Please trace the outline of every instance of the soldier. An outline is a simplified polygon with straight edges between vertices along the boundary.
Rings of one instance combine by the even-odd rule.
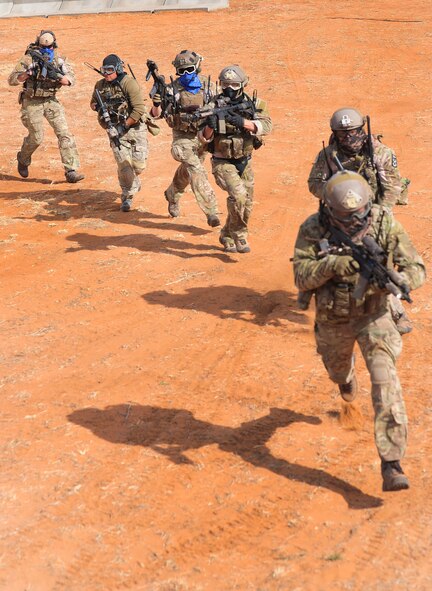
[[[90,103],[91,108],[98,113],[98,121],[103,128],[107,129],[113,154],[117,164],[118,179],[122,191],[120,210],[124,212],[130,211],[133,197],[141,188],[141,183],[138,177],[146,167],[148,154],[147,123],[149,115],[146,109],[140,87],[135,79],[124,71],[124,65],[120,57],[114,54],[110,54],[104,58],[103,63],[100,69],[103,79],[96,82]]]
[[[331,380],[338,384],[341,397],[349,403],[356,397],[357,389],[353,352],[355,341],[359,345],[370,375],[372,387],[371,393],[375,416],[375,440],[380,458],[384,492],[409,488],[409,483],[399,463],[406,450],[407,416],[395,364],[402,347],[402,341],[388,310],[388,292],[372,281],[366,285],[366,290],[356,296],[359,264],[352,256],[352,246],[342,249],[334,239],[335,229],[351,239],[354,244],[366,244],[365,237],[372,237],[383,250],[383,264],[389,269],[396,267],[400,284],[406,292],[421,286],[425,279],[425,267],[402,226],[385,207],[374,204],[372,190],[361,175],[351,172],[338,172],[326,183],[320,212],[312,215],[301,225],[295,245],[294,272],[296,285],[301,290],[314,290],[316,299],[315,335],[317,348]],[[322,254],[322,239],[328,239],[330,246],[326,255]]]
[[[76,82],[71,65],[66,60],[58,55],[56,38],[53,32],[42,30],[34,42],[29,45],[25,53],[20,59],[8,79],[9,85],[16,86],[24,84],[19,96],[19,102],[21,106],[21,119],[28,132],[17,155],[18,171],[21,177],[28,178],[32,155],[41,144],[43,140],[43,118],[45,117],[53,129],[58,139],[58,144],[67,182],[72,183],[78,182],[85,178],[83,174],[77,172],[79,165],[79,157],[74,137],[69,131],[63,107],[57,98],[57,91],[63,86],[71,86]]]
[[[256,97],[252,99],[244,91],[249,79],[239,65],[226,66],[220,73],[219,77],[222,93],[215,98],[213,104],[217,106],[220,98],[233,110],[225,115],[222,129],[218,117],[215,113],[209,117],[206,125],[200,133],[202,141],[208,143],[213,154],[212,161],[212,171],[218,186],[228,193],[227,204],[227,220],[221,231],[219,240],[227,252],[249,253],[250,249],[248,241],[248,224],[253,204],[254,177],[251,161],[252,152],[262,145],[261,137],[271,132],[272,124],[265,102]],[[244,112],[235,110],[241,104],[250,104]]]
[[[322,199],[326,182],[338,169],[334,156],[336,155],[345,170],[350,170],[362,175],[370,185],[374,194],[374,202],[384,205],[390,209],[396,204],[408,204],[407,188],[410,181],[405,178],[401,178],[396,156],[393,150],[381,142],[381,135],[376,136],[366,133],[364,129],[367,120],[354,108],[346,107],[337,110],[330,119],[331,134],[328,146],[321,150],[317,155],[309,176],[308,183],[310,192],[318,198]]]
[[[386,206],[390,211],[395,204],[404,205],[408,203],[408,189],[409,179],[400,177],[396,155],[393,150],[381,142],[381,136],[371,136],[368,122],[368,134],[364,129],[367,120],[354,108],[346,107],[337,110],[330,119],[330,126],[332,133],[328,146],[324,148],[318,153],[309,175],[308,184],[310,192],[322,200],[327,181],[338,169],[337,158],[345,170],[350,170],[362,175],[371,187],[374,195],[373,202]],[[392,311],[392,315],[400,333],[405,334],[412,331],[412,324],[399,300],[389,297],[389,305]]]
[[[197,139],[198,123],[183,120],[182,114],[193,112],[207,103],[212,93],[213,86],[200,74],[202,57],[193,51],[183,50],[175,58],[172,63],[176,70],[176,78],[166,88],[167,103],[162,105],[162,98],[159,92],[149,94],[153,100],[153,107],[150,112],[153,117],[157,118],[163,115],[172,131],[173,139],[171,149],[172,157],[180,164],[170,185],[164,193],[165,197],[168,202],[168,211],[171,217],[178,217],[180,213],[179,202],[186,188],[190,184],[198,205],[206,216],[208,225],[215,228],[220,225],[216,196],[209,182],[204,165],[207,148]],[[155,66],[154,62],[149,60],[146,64],[150,67]]]

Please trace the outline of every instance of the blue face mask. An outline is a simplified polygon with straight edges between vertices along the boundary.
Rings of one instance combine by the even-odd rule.
[[[185,90],[193,94],[197,94],[201,88],[202,85],[196,72],[186,73],[179,77],[180,84],[185,88]]]
[[[48,61],[51,62],[53,61],[54,55],[54,50],[55,49],[51,48],[44,47],[39,50],[42,55],[47,55],[48,57]]]

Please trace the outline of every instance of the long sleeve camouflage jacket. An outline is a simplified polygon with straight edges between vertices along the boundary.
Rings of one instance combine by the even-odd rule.
[[[330,230],[322,224],[320,214],[316,213],[308,218],[300,227],[295,246],[294,261],[294,273],[296,285],[300,291],[314,290],[316,297],[316,321],[336,323],[350,322],[349,319],[386,311],[388,294],[374,285],[369,285],[362,300],[354,300],[352,293],[359,278],[358,274],[345,277],[336,276],[334,270],[335,254],[321,255],[319,241],[325,238],[330,238]],[[412,290],[419,287],[425,282],[425,266],[420,256],[415,249],[402,225],[383,207],[374,204],[371,213],[371,222],[367,231],[383,249],[387,256],[387,267],[397,269]]]
[[[368,152],[367,141],[358,155],[347,157],[342,151],[338,150],[337,144],[333,141],[324,149],[319,152],[312,167],[308,180],[309,191],[318,198],[322,199],[326,181],[339,170],[332,156],[335,152],[345,170],[357,172],[363,176],[371,187],[375,197],[375,202],[391,208],[399,200],[403,187],[396,156],[393,150],[381,142],[380,137],[372,136],[374,157],[372,162]]]

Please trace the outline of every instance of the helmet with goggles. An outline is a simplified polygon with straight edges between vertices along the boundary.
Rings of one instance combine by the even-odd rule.
[[[344,107],[334,112],[330,120],[330,127],[332,131],[348,131],[359,128],[363,127],[365,123],[365,120],[358,110],[350,107]]]
[[[247,85],[249,79],[245,73],[239,65],[231,65],[223,68],[219,75],[219,81],[221,85],[222,89],[230,87],[234,89],[238,89],[243,88]]]
[[[366,180],[362,176],[357,173],[349,171],[340,171],[333,175],[325,185],[324,195],[323,199],[331,218],[343,224],[349,224],[354,221],[359,221],[365,219],[369,214],[373,197],[372,191]]]
[[[200,72],[200,64],[203,59],[200,55],[193,51],[187,50],[182,50],[179,54],[178,53],[172,62],[176,70],[176,73],[181,76],[186,73],[192,74],[194,72]]]
[[[116,73],[119,74],[123,74],[124,72],[123,66],[124,64],[120,57],[115,54],[110,54],[104,58],[102,65],[100,69],[102,75],[108,75]]]

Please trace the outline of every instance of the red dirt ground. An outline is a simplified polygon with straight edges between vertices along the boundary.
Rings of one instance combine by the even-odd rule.
[[[305,184],[312,160],[329,134],[328,119],[334,110],[348,103],[371,115],[373,128],[398,153],[401,171],[412,179],[409,205],[396,211],[429,266],[432,229],[430,207],[432,123],[431,97],[432,9],[429,1],[335,1],[231,0],[229,9],[212,13],[197,11],[1,20],[1,216],[1,403],[2,437],[0,587],[6,591],[183,591],[430,590],[432,534],[431,457],[432,452],[430,283],[416,293],[409,312],[416,329],[405,337],[399,368],[410,418],[410,442],[404,466],[413,486],[408,492],[383,494],[373,435],[368,375],[359,361],[363,429],[344,431],[338,421],[339,399],[316,354],[312,334],[313,311],[298,312],[290,258],[299,223],[318,206]],[[164,74],[172,73],[171,60],[184,47],[205,55],[203,72],[216,76],[222,67],[236,61],[250,74],[250,87],[268,100],[275,131],[255,156],[256,202],[251,225],[251,255],[227,255],[220,250],[217,231],[209,229],[190,192],[182,200],[182,218],[169,219],[163,193],[176,167],[169,154],[170,132],[166,127],[151,143],[151,155],[134,211],[121,214],[114,161],[105,136],[87,105],[97,75],[83,66],[85,60],[99,66],[106,53],[117,52],[131,65],[145,88],[145,59],[155,58]],[[17,176],[15,156],[24,134],[19,118],[16,88],[7,87],[6,78],[22,51],[41,28],[55,30],[62,49],[76,67],[78,86],[60,93],[80,150],[86,180],[78,185],[66,185],[53,132],[47,128],[45,144],[35,155],[28,181]],[[225,195],[217,189],[221,213],[225,212]]]

